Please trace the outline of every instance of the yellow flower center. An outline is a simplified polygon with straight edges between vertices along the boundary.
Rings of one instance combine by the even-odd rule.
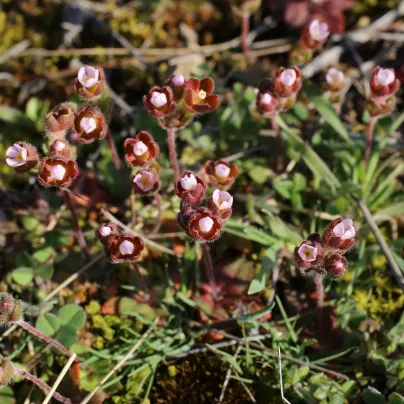
[[[22,153],[19,153],[17,157],[17,161],[19,162],[23,162],[25,161],[23,157]]]
[[[304,253],[307,259],[311,259],[313,255],[311,250],[305,250],[305,251]]]
[[[141,181],[142,185],[146,187],[147,186],[150,184],[149,179],[148,177],[144,176],[141,179]]]

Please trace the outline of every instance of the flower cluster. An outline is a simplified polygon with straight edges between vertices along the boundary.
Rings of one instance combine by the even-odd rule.
[[[133,175],[131,179],[132,185],[136,193],[142,195],[151,195],[156,193],[160,187],[160,183],[158,175],[159,167],[155,160],[159,153],[159,148],[157,144],[149,133],[145,131],[142,131],[137,134],[135,138],[129,138],[124,141],[125,159],[129,167],[135,168],[138,167],[143,167],[138,172]]]
[[[232,212],[233,197],[228,192],[216,189],[211,197],[207,199],[206,206],[201,206],[207,187],[206,182],[200,177],[189,171],[185,171],[178,182],[175,183],[175,192],[181,199],[181,207],[178,216],[178,223],[184,229],[188,236],[199,241],[213,241],[219,238],[221,230],[226,220],[231,216]]]
[[[325,78],[325,85],[326,95],[330,100],[332,104],[337,105],[342,105],[344,96],[342,91],[345,86],[345,77],[343,72],[339,70],[334,67],[330,67],[327,72]]]
[[[352,220],[340,218],[333,221],[323,234],[322,236],[316,233],[310,235],[307,240],[303,241],[294,251],[295,261],[297,265],[302,272],[306,273],[313,269],[322,275],[326,275],[335,280],[343,276],[348,268],[348,263],[346,259],[343,255],[355,245],[355,236],[356,230]]]
[[[302,65],[308,62],[312,59],[314,52],[322,47],[330,34],[328,23],[323,18],[314,18],[306,24],[302,30],[300,39],[296,45],[292,50],[290,54],[290,60],[291,64]]]
[[[209,77],[201,80],[194,78],[187,79],[182,75],[174,75],[169,78],[163,87],[159,87],[155,86],[151,88],[148,94],[143,97],[143,102],[150,115],[156,119],[160,126],[167,129],[172,128],[181,128],[190,123],[195,115],[208,113],[213,111],[218,107],[220,100],[218,96],[213,94],[214,86],[214,81]]]
[[[120,232],[118,226],[112,223],[102,223],[96,231],[96,236],[104,246],[104,250],[111,263],[133,262],[139,258],[140,254],[144,248],[144,243],[141,237],[131,235],[126,233]]]
[[[277,114],[291,108],[296,101],[296,97],[302,86],[301,73],[297,67],[286,68],[282,67],[277,70],[274,80],[267,78],[262,81],[257,94],[256,103],[257,110],[266,118],[272,118]]]
[[[64,188],[69,187],[72,182],[79,174],[77,163],[73,157],[71,147],[66,136],[74,134],[77,141],[86,144],[105,137],[108,131],[106,120],[99,106],[89,103],[85,103],[76,111],[74,104],[66,102],[57,106],[45,116],[44,123],[45,131],[49,141],[48,155],[41,162],[35,147],[24,142],[18,142],[8,148],[6,161],[8,165],[14,168],[16,172],[25,173],[40,165],[38,176],[39,183],[46,187],[55,187]],[[104,71],[98,67],[85,66],[80,68],[77,77],[74,82],[74,91],[82,97],[89,101],[94,101],[100,97],[104,90]]]
[[[384,69],[379,66],[374,69],[370,82],[371,95],[367,103],[368,110],[373,117],[383,116],[388,114],[394,110],[396,103],[396,99],[395,94],[398,90],[400,86],[400,82],[396,77],[393,69]]]

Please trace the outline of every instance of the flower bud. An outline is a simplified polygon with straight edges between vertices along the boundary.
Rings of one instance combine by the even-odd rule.
[[[14,299],[12,295],[7,293],[0,293],[0,325],[7,325],[8,323],[15,322],[19,321],[23,319],[23,310],[21,301]]]
[[[327,274],[331,279],[335,280],[341,278],[345,273],[348,268],[348,264],[347,259],[339,254],[335,253],[331,255],[326,257],[324,261],[324,267]]]
[[[11,381],[13,376],[14,376],[14,369],[10,361],[0,355],[0,386],[4,386],[8,385]]]
[[[144,166],[148,165],[156,158],[159,153],[159,148],[157,144],[153,139],[149,133],[145,131],[142,131],[137,134],[135,138],[130,138],[125,140],[124,145],[125,155],[125,159],[129,167]]]
[[[141,195],[149,195],[153,194],[157,192],[160,186],[160,182],[159,181],[157,172],[153,169],[146,170],[140,170],[132,179],[132,184],[136,192]]]
[[[320,267],[323,263],[323,253],[321,244],[315,241],[306,240],[301,243],[300,247],[295,247],[294,254],[296,264],[302,272],[307,272],[313,267]]]
[[[155,118],[161,118],[172,113],[174,111],[176,104],[174,100],[173,92],[170,87],[165,87],[161,88],[156,86],[150,90],[148,94],[143,97],[143,102],[148,111],[149,114]]]
[[[50,113],[45,116],[44,124],[47,135],[52,137],[63,138],[66,134],[67,130],[71,128],[73,124],[75,115],[74,108],[72,104],[68,103],[64,103],[54,108]]]
[[[63,139],[58,139],[50,145],[49,150],[49,154],[53,157],[61,157],[65,159],[69,159],[71,156],[71,149],[70,145],[68,141]]]
[[[175,191],[177,195],[181,198],[184,203],[192,206],[197,204],[203,196],[206,190],[206,184],[204,180],[190,171],[185,171],[182,175],[179,181],[174,184]]]
[[[80,143],[88,144],[105,137],[107,133],[108,128],[103,114],[98,106],[94,106],[90,104],[84,104],[77,112],[75,116],[74,123],[74,130],[77,135],[77,141],[82,142]]]
[[[345,83],[345,77],[343,72],[333,67],[332,67],[328,69],[326,76],[327,91],[328,90],[332,92],[337,92],[341,91],[344,87]]]
[[[274,81],[274,92],[278,97],[287,98],[298,93],[302,87],[301,74],[300,70],[296,67],[286,68],[282,67],[277,70],[276,75]]]
[[[145,248],[144,243],[140,236],[134,236],[127,234],[122,234],[110,237],[106,251],[107,251],[109,258],[112,263],[132,262],[139,258],[141,251]]]
[[[54,187],[65,188],[69,187],[71,183],[79,174],[79,170],[76,161],[70,160],[60,157],[48,157],[43,160],[41,165],[40,170],[38,177],[38,182],[45,187]]]
[[[219,215],[223,220],[227,220],[231,216],[232,212],[233,197],[229,193],[225,191],[221,191],[220,189],[216,189],[213,193],[212,197],[208,199],[207,205],[211,210]]]
[[[396,106],[396,97],[394,96],[383,98],[375,98],[367,100],[366,107],[372,117],[380,117],[385,116],[393,112]]]
[[[104,90],[105,76],[104,70],[100,67],[84,66],[79,69],[77,77],[74,81],[73,88],[76,93],[82,97],[92,101],[102,96]]]
[[[379,66],[374,69],[370,82],[370,86],[371,90],[373,96],[378,97],[384,97],[389,96],[395,94],[398,90],[400,86],[400,81],[396,78],[395,73],[393,69],[384,69]]]
[[[209,177],[210,182],[214,184],[219,184],[225,186],[232,184],[235,180],[238,174],[238,170],[236,165],[227,162],[223,160],[219,160],[215,161],[208,161],[204,167],[206,172]]]
[[[39,157],[36,148],[33,146],[24,142],[18,142],[8,148],[6,152],[6,163],[16,171],[20,173],[24,173],[29,171],[37,166],[39,162]]]
[[[311,49],[317,49],[321,47],[326,41],[330,33],[329,28],[327,22],[321,20],[317,18],[311,21],[303,28],[301,40],[303,47]]]
[[[98,239],[105,245],[108,245],[108,242],[110,238],[119,234],[119,229],[117,225],[113,223],[101,223],[97,230],[95,234]]]
[[[195,240],[200,241],[213,241],[220,237],[220,231],[223,227],[223,223],[219,216],[215,215],[210,209],[204,208],[200,208],[193,213],[189,219],[188,226],[184,228],[187,234]],[[180,224],[182,222],[179,220]]]
[[[189,79],[185,86],[184,93],[184,102],[185,106],[191,113],[202,114],[212,112],[217,109],[220,103],[220,97],[212,94],[214,89],[214,80],[208,77],[201,80],[194,78]]]
[[[177,101],[178,102],[182,100],[184,93],[185,86],[188,80],[182,75],[173,75],[166,81],[165,85],[170,87],[172,89],[175,101]]]
[[[258,111],[266,117],[270,117],[274,116],[278,111],[278,108],[279,104],[278,100],[274,93],[269,91],[267,92],[263,92],[265,93],[259,92],[257,93],[256,102],[256,106]]]
[[[355,242],[354,235],[355,237],[356,230],[351,219],[346,219],[340,218],[333,221],[323,235],[322,238],[324,244],[332,248],[337,250],[346,251],[350,249],[354,246]]]

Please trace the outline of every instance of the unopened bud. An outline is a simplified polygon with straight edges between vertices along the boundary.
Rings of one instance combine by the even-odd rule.
[[[328,276],[333,279],[335,280],[341,278],[345,273],[348,267],[348,264],[347,259],[339,254],[336,253],[326,257],[324,261],[324,267]]]
[[[0,293],[0,325],[5,325],[11,322],[15,322],[19,321],[23,319],[23,310],[22,306],[21,301],[13,298],[13,296],[7,293]]]
[[[4,386],[8,385],[11,381],[11,380],[14,375],[14,369],[9,360],[1,356],[0,357],[0,386]]]

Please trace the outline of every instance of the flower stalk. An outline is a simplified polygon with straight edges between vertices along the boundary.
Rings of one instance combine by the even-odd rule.
[[[157,209],[157,213],[156,222],[151,232],[151,234],[159,233],[157,232],[160,230],[162,223],[162,198],[160,194],[158,192],[155,196],[155,200]]]
[[[23,377],[25,379],[30,381],[40,388],[45,394],[49,393],[51,391],[51,387],[43,381],[37,377],[23,370],[14,368],[14,373],[19,376]],[[51,397],[58,401],[65,404],[73,404],[73,401],[56,392],[55,391]]]
[[[112,159],[114,165],[117,170],[117,171],[121,172],[122,170],[122,166],[121,161],[118,154],[115,143],[112,136],[111,131],[110,133],[109,129],[106,136],[109,147],[111,151]]]
[[[61,344],[52,338],[44,334],[40,331],[23,320],[22,320],[15,321],[15,325],[16,324],[22,328],[29,332],[46,343],[53,346],[61,352],[68,356],[69,358],[73,356],[72,352]],[[77,356],[75,360],[76,363],[80,363],[80,360]]]
[[[170,128],[168,129],[167,130],[167,138],[169,151],[169,155],[172,168],[174,172],[174,181],[176,182],[180,180],[180,172],[177,154],[176,150],[175,135],[175,128]]]
[[[317,307],[320,308],[323,306],[324,302],[324,292],[323,281],[323,277],[320,273],[316,273],[314,278],[315,282],[316,289]]]
[[[241,37],[242,49],[244,57],[247,62],[248,58],[249,46],[248,41],[248,37],[250,26],[249,27],[250,14],[245,12],[242,16],[241,23]]]
[[[218,296],[217,288],[213,266],[210,252],[206,242],[201,242],[200,244],[201,246],[202,254],[207,275],[212,291],[213,296],[212,296],[214,301],[216,301]]]
[[[66,188],[63,192],[66,204],[71,214],[77,240],[81,250],[82,254],[87,258],[89,257],[89,253],[87,244],[84,237],[77,215],[73,202],[71,198],[70,193]]]

